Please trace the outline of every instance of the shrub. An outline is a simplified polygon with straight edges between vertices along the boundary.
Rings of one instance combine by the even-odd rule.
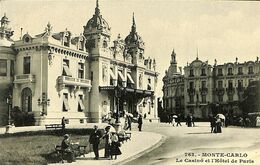
[[[21,111],[20,107],[16,106],[15,106],[11,112],[11,117],[13,121],[15,126],[17,127],[22,126],[33,126],[35,122],[34,114],[26,112]]]

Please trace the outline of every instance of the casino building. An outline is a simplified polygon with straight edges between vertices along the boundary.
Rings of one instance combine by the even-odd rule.
[[[101,14],[97,1],[94,15],[87,22],[81,35],[75,36],[67,29],[60,32],[54,32],[50,23],[47,24],[45,31],[37,35],[25,34],[18,40],[14,41],[10,38],[14,32],[8,27],[9,20],[5,15],[1,20],[0,71],[1,87],[0,92],[4,91],[7,93],[1,100],[1,105],[5,105],[7,96],[12,94],[12,103],[11,107],[19,107],[24,113],[33,114],[36,121],[34,125],[42,125],[50,123],[60,123],[62,117],[66,118],[68,123],[73,124],[89,122],[101,122],[102,117],[106,115],[110,112],[120,115],[125,111],[134,114],[141,114],[150,120],[157,120],[156,90],[158,74],[156,71],[156,60],[144,55],[145,46],[144,42],[137,31],[134,15],[133,14],[132,26],[129,35],[123,39],[120,35],[111,43],[111,28]],[[6,106],[0,106],[1,117],[6,119],[8,115]]]

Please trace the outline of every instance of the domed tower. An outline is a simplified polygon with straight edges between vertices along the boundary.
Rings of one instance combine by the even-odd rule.
[[[14,42],[11,40],[11,36],[13,35],[13,32],[9,26],[9,22],[10,22],[7,17],[5,13],[4,15],[1,19],[0,35],[0,46],[9,46],[7,47],[12,46],[10,45]]]
[[[107,22],[102,16],[100,13],[99,5],[98,0],[96,2],[96,4],[95,13],[91,19],[87,22],[86,26],[82,26],[84,27],[84,31],[83,33],[86,39],[86,50],[88,50],[91,56],[95,56],[100,54],[100,50],[103,48],[104,49],[108,49],[111,34],[110,33],[110,28]]]
[[[143,41],[141,37],[138,34],[136,30],[136,26],[135,22],[134,13],[133,14],[133,22],[130,33],[125,39],[126,48],[126,52],[130,54],[132,54],[131,55],[133,59],[133,63],[137,64],[140,63],[138,62],[143,63],[144,57],[144,50],[145,46]]]

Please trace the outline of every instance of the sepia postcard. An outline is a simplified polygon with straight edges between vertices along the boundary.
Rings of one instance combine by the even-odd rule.
[[[40,164],[72,164],[79,165],[83,164],[170,165],[260,165],[260,20],[260,3],[255,1],[202,1],[156,0],[0,0],[0,16],[1,20],[0,35],[0,165]]]

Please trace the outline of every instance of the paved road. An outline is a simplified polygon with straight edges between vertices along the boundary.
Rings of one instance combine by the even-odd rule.
[[[154,132],[158,133],[163,134],[166,138],[165,142],[159,147],[152,151],[144,155],[133,161],[127,163],[127,165],[144,165],[148,164],[183,165],[194,165],[198,164],[209,165],[222,165],[226,164],[243,165],[260,165],[260,129],[254,128],[248,128],[230,127],[222,129],[223,133],[221,134],[211,134],[210,131],[209,125],[204,123],[197,123],[196,127],[187,127],[183,123],[183,127],[173,127],[168,124],[163,123],[157,124],[151,123],[153,124],[144,124],[144,131]],[[144,144],[148,142],[144,140]],[[223,153],[225,155],[219,155]],[[190,154],[185,154],[186,153],[192,153]]]

